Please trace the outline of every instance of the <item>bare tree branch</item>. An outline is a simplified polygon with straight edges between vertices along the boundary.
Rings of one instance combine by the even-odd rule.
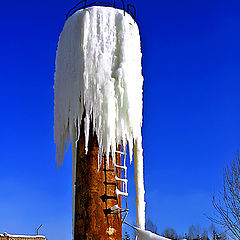
[[[212,200],[212,204],[216,211],[216,217],[208,217],[211,221],[224,227],[226,231],[230,237],[236,240],[240,240],[240,163],[239,152],[236,157],[229,166],[224,169],[223,178],[224,178],[223,189],[217,196],[213,196]]]

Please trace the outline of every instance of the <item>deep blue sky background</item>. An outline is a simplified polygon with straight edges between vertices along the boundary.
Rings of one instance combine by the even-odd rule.
[[[222,182],[222,169],[234,156],[240,145],[240,30],[240,1],[207,0],[199,1],[185,0],[151,1],[128,1],[137,7],[137,21],[139,25],[142,40],[144,87],[144,103],[143,144],[144,150],[147,214],[157,226],[160,233],[167,227],[173,227],[180,233],[187,232],[190,224],[200,224],[203,228],[211,225],[203,214],[212,212],[210,196],[220,190]],[[71,152],[68,153],[64,162],[58,173],[55,160],[55,148],[53,137],[53,104],[54,64],[58,38],[65,21],[65,13],[78,2],[71,0],[17,1],[1,1],[0,27],[1,31],[0,44],[1,48],[0,61],[1,83],[0,92],[1,114],[0,123],[1,127],[0,196],[0,233],[7,232],[20,234],[25,233],[32,234],[39,223],[44,225],[39,233],[45,234],[49,240],[67,240],[71,238]],[[134,220],[134,198],[133,165],[129,169],[130,191],[130,212],[128,220],[131,224]]]

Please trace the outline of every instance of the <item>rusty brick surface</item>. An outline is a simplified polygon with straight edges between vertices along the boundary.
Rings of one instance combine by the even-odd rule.
[[[116,197],[114,186],[108,186],[106,190],[105,181],[110,182],[116,182],[114,172],[110,171],[104,171],[105,165],[105,160],[103,157],[103,164],[98,172],[98,145],[96,136],[92,134],[92,130],[90,130],[88,149],[88,153],[85,155],[85,146],[84,131],[81,127],[81,137],[78,142],[77,159],[76,189],[75,206],[75,217],[74,240],[104,240],[108,239],[113,240],[122,240],[122,227],[120,214],[106,214],[104,210],[118,203],[121,207],[120,196],[118,199],[104,200],[104,195],[114,196]],[[117,162],[118,164],[122,161],[118,153]],[[108,169],[113,169],[113,165],[111,163]]]

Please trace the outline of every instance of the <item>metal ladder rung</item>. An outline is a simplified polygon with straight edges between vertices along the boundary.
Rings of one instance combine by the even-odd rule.
[[[118,204],[117,204],[110,208],[111,210],[111,211],[115,212],[113,211],[117,212],[116,211],[124,212],[128,211],[128,209],[124,209],[118,206]]]
[[[120,209],[121,209],[118,205],[117,203],[116,205],[115,205],[110,208],[112,211],[116,211]]]
[[[116,189],[115,191],[118,197],[118,195],[120,195],[124,196],[128,196],[128,193],[124,192],[119,191],[121,190]]]
[[[115,167],[125,169],[126,171],[127,167],[126,166],[122,166],[117,164],[114,164]]]
[[[128,180],[126,179],[124,179],[118,178],[116,175],[115,178],[117,181],[125,182],[123,183],[127,184]]]
[[[117,150],[116,149],[115,153],[118,153],[122,155],[125,155],[125,153]]]

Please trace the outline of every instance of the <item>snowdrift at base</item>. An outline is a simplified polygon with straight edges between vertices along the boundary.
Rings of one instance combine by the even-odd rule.
[[[56,145],[56,158],[58,162],[58,167],[63,161],[65,152],[72,140],[73,160],[73,212],[74,210],[74,190],[76,159],[76,144],[80,136],[80,124],[85,113],[84,123],[85,137],[86,142],[85,149],[87,153],[90,124],[92,121],[93,129],[97,136],[99,147],[99,167],[101,163],[103,154],[109,157],[108,153],[111,152],[114,162],[116,147],[120,144],[125,147],[128,142],[130,158],[131,159],[134,151],[136,191],[137,225],[143,230],[145,226],[145,209],[144,194],[143,171],[143,156],[141,131],[142,121],[142,93],[143,79],[141,71],[141,47],[138,26],[129,14],[121,10],[108,7],[95,7],[97,6],[78,11],[67,20],[60,36],[58,46],[56,57],[56,65],[54,91],[54,138]]]
[[[160,236],[149,231],[140,229],[138,228],[134,228],[138,231],[139,237],[138,235],[137,240],[170,240],[170,239]]]

